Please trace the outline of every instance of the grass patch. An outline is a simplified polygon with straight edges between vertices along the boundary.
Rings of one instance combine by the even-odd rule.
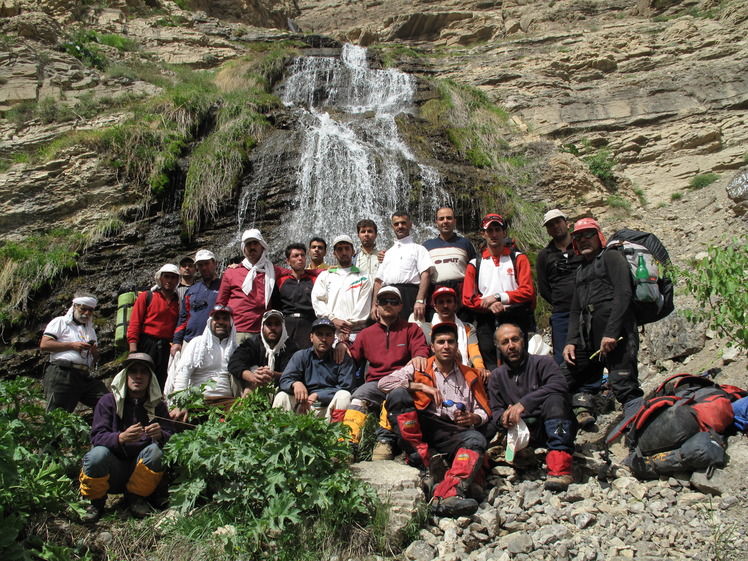
[[[617,162],[611,151],[606,147],[595,148],[589,139],[583,138],[579,147],[574,143],[562,144],[561,151],[573,154],[586,163],[590,172],[604,183],[606,186],[611,187],[615,185],[615,177],[613,169]]]
[[[643,188],[637,186],[633,188],[633,192],[637,197],[639,201],[642,206],[646,206],[648,203],[648,201],[645,194]]]
[[[56,228],[43,235],[26,237],[22,242],[6,242],[0,249],[0,303],[0,321],[14,323],[18,322],[27,308],[31,294],[60,275],[65,271],[76,266],[79,253],[86,245],[88,237],[76,230]]]
[[[611,195],[607,197],[607,202],[610,207],[614,209],[621,209],[630,212],[632,209],[632,205],[630,201],[626,199],[619,195]]]
[[[710,173],[701,174],[694,176],[691,180],[689,184],[689,188],[693,190],[701,189],[713,183],[719,179],[718,175],[712,172],[708,172]]]
[[[682,199],[684,195],[682,192],[673,192],[670,197],[671,201],[678,201]]]

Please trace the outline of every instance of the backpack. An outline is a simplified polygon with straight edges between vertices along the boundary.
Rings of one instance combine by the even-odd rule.
[[[719,434],[729,428],[733,422],[732,402],[747,392],[733,386],[720,386],[707,377],[688,374],[677,374],[666,379],[643,404],[637,413],[615,430],[606,441],[610,443],[627,430],[626,440],[632,452],[628,460],[635,475],[645,478],[658,475],[717,466],[724,463],[724,444]]]
[[[144,291],[132,290],[118,295],[116,316],[115,333],[114,337],[115,347],[121,350],[128,350],[127,334],[133,307],[137,297]],[[147,290],[146,301],[146,309],[149,307],[152,300],[153,294],[152,290]]]
[[[638,326],[657,321],[669,315],[674,309],[674,289],[672,280],[668,275],[668,270],[671,264],[668,252],[658,237],[650,233],[627,229],[622,229],[613,234],[607,242],[605,251],[614,250],[621,252],[628,262],[631,272],[635,316]],[[648,275],[646,280],[637,278],[637,271],[640,255],[643,256]]]

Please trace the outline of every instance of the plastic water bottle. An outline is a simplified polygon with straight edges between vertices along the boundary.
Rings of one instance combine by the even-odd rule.
[[[639,254],[638,259],[638,263],[635,275],[636,279],[636,299],[641,302],[658,302],[660,298],[659,288],[657,284],[657,279],[651,276],[647,267],[645,258],[643,254]]]

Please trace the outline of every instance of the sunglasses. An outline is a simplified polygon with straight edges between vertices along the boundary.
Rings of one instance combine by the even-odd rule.
[[[453,406],[460,411],[465,411],[466,407],[464,403],[459,402],[455,402],[451,400],[448,399],[443,402],[444,406],[451,407]]]
[[[212,313],[214,313],[224,311],[228,313],[233,315],[233,311],[231,307],[224,305],[216,304],[212,309]]]
[[[400,305],[401,301],[399,299],[395,298],[379,298],[377,302],[381,306],[388,305],[396,306]]]
[[[584,231],[572,234],[571,238],[579,242],[582,238],[586,239],[590,239],[595,236],[597,236],[597,231],[593,230],[584,230]]]

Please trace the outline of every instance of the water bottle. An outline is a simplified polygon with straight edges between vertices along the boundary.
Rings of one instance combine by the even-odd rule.
[[[661,297],[657,283],[657,278],[650,275],[645,259],[644,254],[639,254],[638,259],[638,263],[635,275],[636,279],[636,299],[640,302],[658,302]]]

